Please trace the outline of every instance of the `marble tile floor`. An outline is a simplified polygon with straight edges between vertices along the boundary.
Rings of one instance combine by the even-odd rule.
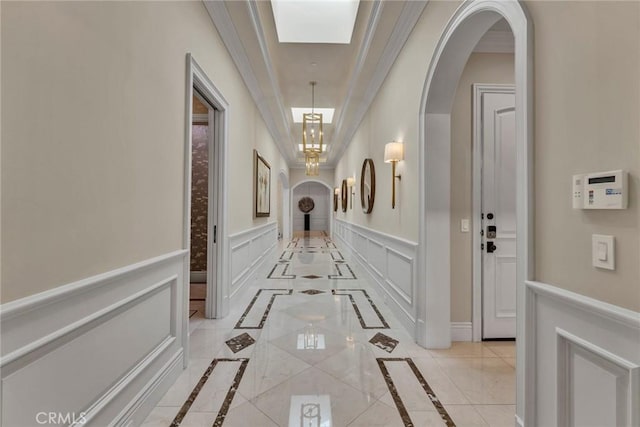
[[[192,302],[190,322],[190,364],[142,424],[146,427],[193,426],[292,427],[431,426],[513,426],[515,409],[515,342],[454,343],[449,350],[427,350],[417,345],[391,312],[359,266],[350,260],[349,254],[325,236],[295,237],[291,242],[282,242],[277,252],[233,300],[229,315],[222,319],[204,319],[200,301]],[[276,264],[286,264],[293,279],[267,278]],[[341,271],[351,271],[354,279],[328,278],[337,274],[336,264],[340,264]]]

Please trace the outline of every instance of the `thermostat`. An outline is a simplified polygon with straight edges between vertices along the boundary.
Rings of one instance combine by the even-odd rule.
[[[573,208],[578,209],[626,209],[628,204],[628,192],[627,185],[628,179],[627,172],[620,170],[601,172],[573,176]]]

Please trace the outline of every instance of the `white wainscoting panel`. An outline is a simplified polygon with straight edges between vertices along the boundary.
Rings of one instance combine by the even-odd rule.
[[[415,297],[416,281],[416,269],[417,243],[409,241],[364,227],[337,219],[335,221],[334,236],[347,246],[353,253],[354,259],[358,261],[370,275],[387,304],[409,332],[413,335],[415,326],[416,301]]]
[[[266,224],[229,236],[231,275],[230,297],[233,297],[243,286],[277,244],[278,240],[277,222],[271,222]]]
[[[184,275],[187,251],[181,250],[2,305],[0,311],[2,337],[1,368],[1,426],[38,426],[38,412],[56,412],[59,417],[84,421],[86,425],[140,424],[183,369],[183,357],[187,339],[183,334],[187,320]]]
[[[629,426],[640,426],[640,314],[549,285],[536,282],[526,282],[526,334],[527,340],[525,344],[527,385],[529,389],[525,425],[574,426],[594,425]]]

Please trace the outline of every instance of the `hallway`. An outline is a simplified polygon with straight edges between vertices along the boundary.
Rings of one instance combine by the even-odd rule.
[[[233,301],[230,314],[221,320],[204,320],[201,310],[190,314],[190,364],[146,419],[143,426],[305,426],[507,426],[513,425],[515,409],[515,344],[511,342],[457,343],[447,350],[427,350],[416,345],[394,316],[362,270],[341,247],[325,236],[295,237],[291,242],[281,242],[274,259],[267,259],[254,278]]]

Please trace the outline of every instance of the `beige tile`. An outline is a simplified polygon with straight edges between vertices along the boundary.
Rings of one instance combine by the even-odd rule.
[[[180,409],[180,407],[155,407],[143,422],[141,427],[166,427],[170,425],[173,420]]]
[[[475,408],[471,405],[445,405],[446,410],[456,425],[456,427],[466,427],[489,426]]]
[[[492,342],[490,341],[482,343],[494,353],[500,357],[507,358],[516,358],[516,343],[513,341],[506,341],[502,342],[498,341]]]
[[[515,405],[475,405],[474,407],[491,427],[513,427],[515,424]]]
[[[516,359],[514,358],[503,358],[504,361],[511,366],[515,368],[516,368]]]
[[[415,364],[440,401],[444,404],[469,404],[468,400],[458,388],[444,372],[436,360],[431,358],[412,358]]]
[[[515,369],[499,358],[442,358],[436,360],[445,373],[472,404],[515,404]]]
[[[383,403],[378,401],[371,406],[351,423],[350,422],[349,427],[403,427],[404,425],[395,407],[391,407]]]
[[[438,412],[420,411],[408,411],[414,426],[427,427],[446,427],[446,424],[439,414]]]
[[[278,427],[272,420],[250,403],[247,402],[239,406],[230,410],[225,419],[223,425],[225,427]],[[210,424],[205,427],[209,427],[213,424]]]
[[[461,358],[465,357],[476,358],[494,358],[499,356],[482,343],[470,342],[453,342],[449,349],[445,349],[429,350],[429,351],[434,358]]]

